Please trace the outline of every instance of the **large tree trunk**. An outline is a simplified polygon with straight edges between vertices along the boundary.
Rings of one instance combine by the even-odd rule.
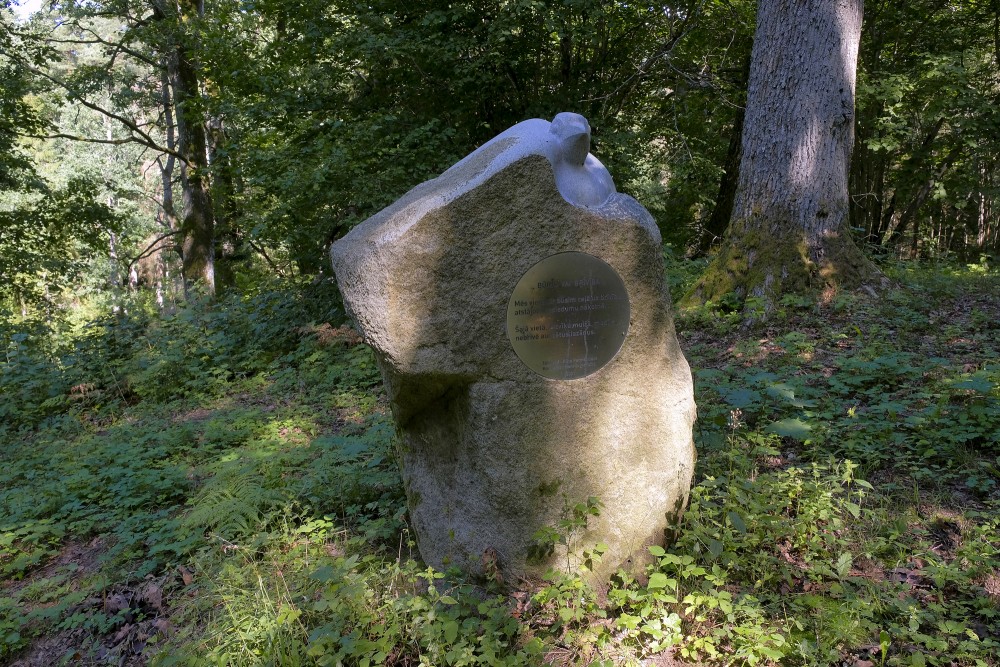
[[[853,141],[855,78],[862,17],[862,0],[760,0],[752,56],[742,148],[742,159],[732,222],[720,251],[688,299],[688,303],[715,299],[732,292],[742,297],[761,297],[770,310],[782,293],[815,291],[831,287],[853,288],[879,285],[885,279],[850,239],[848,223],[848,170]]]

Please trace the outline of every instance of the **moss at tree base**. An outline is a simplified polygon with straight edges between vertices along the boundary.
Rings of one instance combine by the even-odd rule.
[[[716,302],[732,293],[742,302],[751,297],[763,299],[765,312],[771,312],[783,294],[816,294],[829,290],[878,290],[887,285],[887,280],[845,232],[827,232],[811,238],[797,224],[769,224],[760,219],[749,218],[734,224],[721,249],[691,291],[681,299],[679,306],[685,308]],[[782,233],[774,233],[774,228],[782,229]]]

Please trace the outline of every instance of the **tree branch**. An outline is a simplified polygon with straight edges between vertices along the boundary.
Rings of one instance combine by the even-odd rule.
[[[159,147],[153,147],[135,137],[122,138],[118,139],[101,139],[81,136],[64,133],[56,133],[47,135],[25,134],[19,134],[18,136],[25,138],[49,140],[52,139],[67,139],[81,142],[102,144],[121,145],[129,143],[137,143],[160,151]]]
[[[180,233],[180,230],[175,230],[167,233],[157,238],[141,252],[141,253],[131,260],[127,266],[125,273],[129,274],[134,264],[160,249],[155,247],[159,243],[164,240]]]
[[[251,239],[246,239],[247,243],[264,258],[268,265],[280,276],[285,276],[284,271],[273,262],[264,249],[256,244]]]
[[[131,56],[153,68],[157,68],[157,62],[144,54],[125,46],[124,37],[128,37],[128,33],[132,31],[132,27],[129,28],[123,36],[123,41],[117,42],[112,42],[104,39],[95,31],[91,28],[81,25],[78,20],[74,23],[83,31],[93,36],[94,40],[105,45],[114,47],[115,51],[111,56],[112,61],[116,58],[117,52],[121,52]]]
[[[66,44],[87,45],[100,44],[106,46],[114,47],[115,51],[125,53],[152,67],[156,67],[158,63],[145,55],[128,47],[122,42],[113,42],[102,38],[92,30],[81,25],[77,22],[72,23],[81,30],[89,33],[95,37],[92,39],[61,39],[53,37],[46,37],[38,35],[25,34],[23,37],[32,41],[43,42],[47,44]],[[113,53],[112,60],[116,57]]]
[[[33,74],[49,81],[70,94],[70,96],[81,104],[123,125],[133,133],[131,140],[163,153],[169,154],[184,161],[184,157],[176,151],[162,146],[147,133],[136,123],[128,119],[84,98],[73,86],[57,77],[46,72],[21,58],[11,58],[18,62]],[[102,143],[110,140],[96,140],[95,143]]]

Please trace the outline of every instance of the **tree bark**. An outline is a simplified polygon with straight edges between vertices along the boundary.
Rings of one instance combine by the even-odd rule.
[[[766,310],[772,310],[782,293],[800,293],[831,288],[876,287],[886,280],[851,240],[848,223],[848,170],[853,143],[856,66],[862,19],[863,0],[760,0],[752,56],[742,147],[742,158],[732,221],[720,252],[687,299],[688,304],[712,300],[733,292],[743,298],[762,297]]]
[[[233,288],[236,283],[236,267],[247,255],[243,247],[245,245],[235,221],[237,217],[234,202],[235,187],[232,174],[232,166],[227,155],[226,146],[227,141],[222,118],[217,116],[209,119],[207,124],[209,149],[208,153],[213,175],[212,188],[212,201],[215,220],[215,279],[217,292],[221,294]],[[217,95],[218,91],[209,85],[210,92]]]
[[[202,108],[199,75],[187,28],[203,14],[202,0],[180,0],[172,7],[166,9],[166,3],[158,1],[156,5],[166,17],[176,19],[174,52],[169,64],[175,109],[178,151],[183,158],[180,163],[180,177],[182,192],[182,217],[180,223],[181,237],[182,273],[186,289],[195,285],[213,296],[215,291],[214,260],[214,214],[210,190],[209,167],[205,114]]]
[[[173,177],[176,160],[173,152],[158,156],[157,161],[161,179],[162,194],[161,213],[158,217],[168,232],[177,232],[179,228],[174,204],[173,189]],[[163,111],[163,119],[165,140],[167,148],[171,151],[176,151],[175,124],[173,110],[173,104],[168,63],[164,62],[162,66],[161,77],[161,100]]]

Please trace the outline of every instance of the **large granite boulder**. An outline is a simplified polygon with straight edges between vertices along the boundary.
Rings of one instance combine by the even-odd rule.
[[[423,560],[436,567],[457,566],[474,574],[498,574],[508,580],[538,575],[550,566],[582,567],[581,552],[602,541],[609,549],[588,575],[596,579],[647,561],[649,545],[662,543],[687,503],[695,458],[691,429],[695,416],[690,369],[677,343],[662,262],[660,233],[647,211],[632,198],[616,192],[610,174],[589,152],[589,126],[582,116],[561,113],[554,121],[528,120],[506,131],[433,180],[423,183],[335,243],[330,254],[348,312],[377,355],[399,434],[401,465],[412,525]],[[571,535],[571,554],[536,549],[533,537],[541,527],[555,526],[589,497],[604,503],[601,513]]]

